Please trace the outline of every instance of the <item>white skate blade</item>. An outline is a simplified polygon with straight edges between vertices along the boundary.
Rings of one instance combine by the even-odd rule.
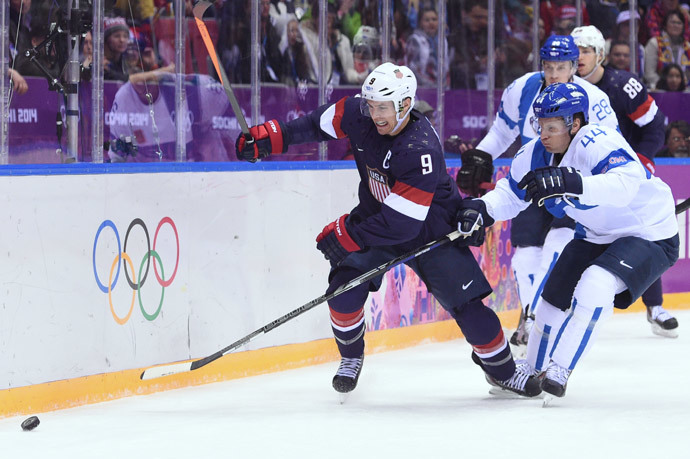
[[[340,404],[343,405],[348,399],[350,394],[349,392],[347,393],[338,393],[338,399]]]
[[[543,402],[542,407],[545,408],[549,406],[550,406],[551,402],[555,397],[553,395],[543,391],[542,393],[543,397]]]
[[[507,399],[520,399],[524,400],[537,399],[541,399],[544,393],[544,392],[540,393],[540,394],[533,397],[523,396],[509,390],[504,389],[499,387],[492,386],[489,390],[489,394],[498,398]]]
[[[659,324],[655,323],[651,323],[652,332],[656,335],[669,338],[678,338],[678,328],[667,330],[662,328]]]

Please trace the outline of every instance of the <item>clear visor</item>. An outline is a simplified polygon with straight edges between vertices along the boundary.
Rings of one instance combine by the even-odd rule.
[[[560,135],[568,132],[569,128],[565,120],[561,117],[554,118],[533,118],[533,128],[538,135],[547,137]]]
[[[385,117],[394,116],[396,114],[393,101],[374,101],[361,98],[360,103],[360,108],[361,112],[364,116],[373,117]]]

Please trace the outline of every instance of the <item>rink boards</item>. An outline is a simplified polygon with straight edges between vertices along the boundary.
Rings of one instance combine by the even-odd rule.
[[[327,223],[355,206],[358,175],[350,162],[241,165],[236,164],[103,165],[8,167],[1,182],[5,215],[0,244],[3,302],[0,312],[0,375],[0,416],[37,412],[335,360],[338,355],[332,342],[328,312],[325,304],[260,337],[236,353],[195,372],[142,383],[138,378],[142,367],[200,358],[212,353],[324,293],[328,264],[315,249],[315,237]],[[458,337],[458,329],[410,271],[399,270],[388,273],[381,291],[372,296],[366,308],[369,352]],[[511,255],[504,224],[491,245],[476,254],[499,283],[489,305],[500,312],[505,325],[512,326],[517,305],[510,270],[505,269]],[[687,213],[680,216],[682,251],[667,297],[667,307],[688,307],[689,283],[681,271],[687,267]],[[659,175],[667,173],[677,198],[690,196],[690,187],[679,179],[689,166],[660,166]]]

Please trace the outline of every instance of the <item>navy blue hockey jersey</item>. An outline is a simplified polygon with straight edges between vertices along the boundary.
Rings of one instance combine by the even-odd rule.
[[[652,160],[664,145],[664,130],[665,116],[658,108],[654,100],[648,93],[647,89],[637,76],[627,71],[605,67],[603,78],[595,85],[608,95],[613,109],[617,116],[621,133],[631,146],[635,152],[642,154]]]
[[[347,230],[365,246],[397,246],[401,249],[408,250],[443,236],[454,230],[454,216],[462,199],[452,178],[448,175],[440,141],[435,131],[425,116],[413,109],[406,127],[396,136],[383,136],[378,133],[371,119],[360,112],[360,98],[346,97],[331,105],[322,106],[305,116],[287,123],[285,137],[289,145],[309,142],[330,140],[348,137],[353,151],[361,181],[359,187],[359,203],[351,212]]]

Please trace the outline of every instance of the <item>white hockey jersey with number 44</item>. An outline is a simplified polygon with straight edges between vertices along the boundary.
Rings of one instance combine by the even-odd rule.
[[[673,237],[678,231],[677,223],[674,212],[674,201],[670,188],[659,178],[651,175],[642,165],[637,156],[619,132],[612,128],[591,124],[579,129],[557,167],[571,166],[582,174],[583,192],[577,199],[570,199],[572,206],[560,198],[552,198],[545,201],[546,208],[556,216],[568,215],[577,222],[575,237],[601,244],[610,243],[621,237],[634,236],[654,241]],[[531,170],[553,164],[554,155],[546,151],[540,139],[536,138],[522,147],[513,159],[508,177],[499,180],[495,189],[481,198],[486,202],[488,212],[495,220],[509,220],[530,205],[524,200],[525,192],[517,187],[522,178]]]

